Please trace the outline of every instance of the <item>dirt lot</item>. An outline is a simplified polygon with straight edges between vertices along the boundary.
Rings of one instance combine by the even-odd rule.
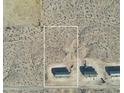
[[[47,75],[46,73],[48,80],[46,80],[47,83],[45,84],[50,85],[68,85],[73,86],[73,85],[77,86],[77,55],[76,51],[77,47],[77,28],[75,27],[46,27],[45,32],[45,64]],[[74,66],[72,70],[71,76],[70,78],[62,79],[58,79],[54,78],[54,77],[51,72],[51,68],[57,66],[57,65],[61,66],[64,65],[68,67],[70,70],[71,65],[75,65]]]

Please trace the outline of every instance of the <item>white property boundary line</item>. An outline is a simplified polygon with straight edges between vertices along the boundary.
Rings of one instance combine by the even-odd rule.
[[[78,29],[79,31],[78,26],[44,26],[43,30],[43,34],[44,46],[44,51],[43,55],[44,59],[43,60],[44,65],[44,69],[43,73],[44,71],[43,75],[44,79],[43,77],[43,87],[46,88],[78,88],[79,86],[79,79],[78,72],[79,74],[78,69],[78,65],[79,67],[78,62],[78,41],[79,43],[78,38]],[[45,62],[45,53],[46,55],[45,46],[45,28],[48,27],[52,28],[57,27],[57,28],[60,27],[72,27],[77,28],[77,82],[76,80],[77,84],[74,86],[66,86],[68,85],[64,86],[65,85],[61,86],[57,86],[53,85],[49,86],[46,86],[45,81],[45,72],[46,74],[45,67],[46,63]]]
[[[78,26],[45,26],[43,27],[48,27],[52,28],[57,27],[57,28],[64,27],[71,27],[78,28]]]
[[[44,68],[43,73],[43,85],[45,88],[45,25],[43,28],[43,70]]]
[[[78,58],[79,51],[78,53],[79,41],[79,29],[77,25],[77,89],[79,86],[79,65],[78,60],[79,56]]]

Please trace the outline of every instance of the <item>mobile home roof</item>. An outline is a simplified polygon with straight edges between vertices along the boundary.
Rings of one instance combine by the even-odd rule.
[[[106,66],[105,69],[108,74],[114,74],[119,73],[120,75],[120,66]]]
[[[97,74],[94,68],[90,66],[86,67],[84,66],[80,66],[80,70],[82,74]]]
[[[70,73],[66,67],[58,67],[56,68],[52,68],[52,70],[51,70],[54,75],[56,75],[57,73],[57,75],[70,74]]]

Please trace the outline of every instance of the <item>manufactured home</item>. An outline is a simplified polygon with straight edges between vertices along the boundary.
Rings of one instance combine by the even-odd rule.
[[[54,76],[54,77],[59,78],[68,78],[70,75],[70,71],[66,68],[68,67],[54,67],[56,68],[52,68],[51,71]]]
[[[109,75],[113,77],[119,77],[120,75],[120,66],[106,66],[105,69],[108,74]]]
[[[97,75],[97,73],[95,69],[91,66],[80,66],[80,72],[86,77],[96,77]]]

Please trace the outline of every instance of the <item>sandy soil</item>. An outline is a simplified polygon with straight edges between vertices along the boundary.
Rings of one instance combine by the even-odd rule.
[[[104,68],[106,66],[114,66],[119,65],[120,57],[120,22],[120,10],[119,8],[120,4],[119,0],[4,0],[4,23],[3,40],[4,48],[3,54],[4,60],[3,68],[4,66],[3,73],[4,78],[3,80],[5,93],[67,93],[119,93],[120,78],[113,78],[107,75]],[[60,66],[65,65],[69,67],[72,65],[74,65],[70,78],[61,80],[54,78],[50,71],[51,68],[58,65]],[[95,78],[85,78],[80,72],[78,67],[84,64],[86,60],[87,65],[93,66],[96,70],[99,75]],[[46,77],[46,85],[58,85],[62,86],[67,85],[77,85],[77,78],[78,80],[78,88],[71,89],[67,88],[65,89],[55,88],[45,88],[44,83],[44,77]],[[44,26],[78,26],[78,28],[68,27],[61,27],[45,28],[44,30]],[[102,83],[100,78],[103,78],[107,83]],[[28,87],[27,90],[24,90],[24,87]],[[45,54],[44,51],[44,43],[45,45]],[[45,65],[43,64],[45,59]],[[43,71],[45,66],[45,72]],[[43,34],[45,30],[45,35]]]

